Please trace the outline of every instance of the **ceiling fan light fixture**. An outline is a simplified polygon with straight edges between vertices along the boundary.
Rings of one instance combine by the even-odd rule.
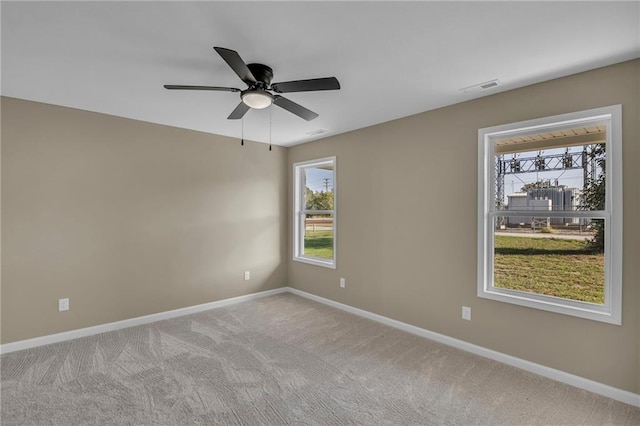
[[[268,107],[272,104],[274,100],[272,95],[265,91],[257,90],[252,91],[247,91],[242,93],[241,98],[244,104],[254,109],[263,109]]]

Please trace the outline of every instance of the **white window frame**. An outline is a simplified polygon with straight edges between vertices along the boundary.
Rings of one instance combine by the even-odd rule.
[[[477,293],[478,297],[614,324],[621,325],[622,293],[622,206],[623,200],[622,183],[622,105],[604,107],[480,129],[478,133],[479,150],[478,185],[478,272]],[[605,304],[597,304],[511,290],[493,286],[494,220],[495,216],[510,216],[509,211],[498,211],[495,207],[495,140],[525,133],[535,134],[550,128],[563,128],[592,122],[597,120],[607,124],[606,141],[606,157],[605,210],[587,211],[555,212],[557,216],[605,218]]]
[[[293,260],[314,265],[335,269],[337,256],[337,186],[336,173],[337,165],[335,156],[295,163],[293,164],[294,190],[294,241]],[[333,169],[333,193],[334,201],[333,210],[306,210],[304,205],[305,201],[305,182],[302,181],[302,170],[306,168],[317,166],[327,165],[332,163]],[[307,256],[302,253],[304,245],[304,229],[305,223],[304,219],[307,214],[333,214],[333,259],[325,259],[311,256]]]

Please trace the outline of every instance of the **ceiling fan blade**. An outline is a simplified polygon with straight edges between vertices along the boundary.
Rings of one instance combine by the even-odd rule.
[[[245,63],[236,51],[220,47],[213,47],[216,51],[242,80],[249,85],[256,83],[256,79]]]
[[[234,120],[242,118],[250,108],[250,107],[245,104],[241,101],[228,117],[228,119]]]
[[[308,121],[310,121],[318,117],[318,114],[288,99],[281,96],[276,95],[274,100],[274,104]]]
[[[334,77],[329,77],[325,78],[321,78],[302,80],[275,83],[271,85],[271,89],[279,93],[284,93],[308,91],[336,90],[340,89],[340,82]]]
[[[199,90],[220,91],[239,92],[242,90],[235,88],[222,87],[210,86],[202,86],[180,85],[164,85],[165,88],[171,90]]]

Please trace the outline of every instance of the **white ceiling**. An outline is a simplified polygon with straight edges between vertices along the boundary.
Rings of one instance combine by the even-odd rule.
[[[246,87],[211,47],[220,46],[238,51],[245,61],[268,64],[274,71],[274,82],[331,76],[337,77],[343,88],[339,91],[293,93],[285,95],[321,115],[309,123],[277,107],[249,111],[244,120],[244,138],[268,142],[270,114],[273,144],[288,146],[376,124],[466,100],[640,57],[640,2],[380,2],[1,2],[1,95],[72,107],[239,138],[242,122],[225,119],[239,102],[238,93],[220,92],[167,91],[162,84],[208,85]],[[478,93],[464,93],[459,89],[498,78],[500,86]],[[307,133],[322,129],[328,131],[324,135],[310,137]]]

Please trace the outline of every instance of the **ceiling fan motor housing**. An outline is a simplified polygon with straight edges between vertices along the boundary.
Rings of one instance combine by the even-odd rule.
[[[263,64],[255,63],[250,63],[252,64],[247,64],[247,66],[255,78],[257,82],[257,87],[263,89],[263,90],[268,88],[270,84],[273,77],[273,70],[268,66]]]

